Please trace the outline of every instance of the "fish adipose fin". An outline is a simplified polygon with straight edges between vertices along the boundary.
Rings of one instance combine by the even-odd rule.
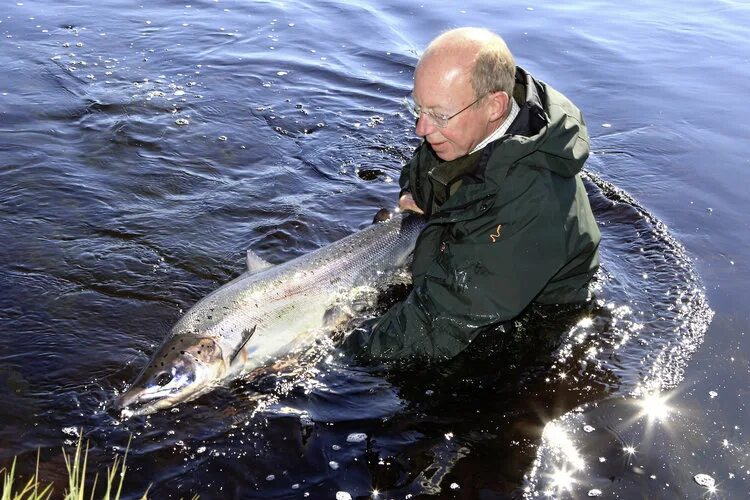
[[[272,264],[263,259],[254,252],[252,250],[248,249],[246,253],[246,257],[247,269],[250,274],[262,271],[269,268],[273,266]]]
[[[238,346],[235,351],[232,355],[230,359],[230,365],[232,364],[247,343],[256,331],[257,324],[250,330],[243,330],[243,337],[241,342]]]

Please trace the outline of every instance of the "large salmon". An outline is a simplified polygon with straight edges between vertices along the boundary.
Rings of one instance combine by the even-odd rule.
[[[336,242],[283,264],[272,266],[248,250],[248,271],[200,300],[177,322],[161,346],[130,387],[117,399],[116,404],[124,416],[152,413],[198,397],[218,385],[268,365],[336,326],[362,290],[381,290],[391,283],[398,270],[403,268],[425,223],[422,217],[400,213],[383,222],[378,222]]]

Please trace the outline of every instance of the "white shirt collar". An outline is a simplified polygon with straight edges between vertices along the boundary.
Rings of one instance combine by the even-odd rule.
[[[494,132],[487,137],[471,151],[470,155],[483,148],[492,142],[498,139],[504,135],[519,112],[520,108],[517,104],[514,99],[511,98],[511,109],[506,118]]]

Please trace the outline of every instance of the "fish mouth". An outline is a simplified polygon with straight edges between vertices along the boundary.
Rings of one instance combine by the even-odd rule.
[[[135,387],[130,389],[116,399],[114,403],[115,408],[123,419],[127,419],[136,416],[140,416],[149,415],[165,409],[172,408],[180,403],[192,400],[209,391],[213,387],[209,384],[202,384],[187,388],[179,393],[175,394],[168,391],[145,391]]]

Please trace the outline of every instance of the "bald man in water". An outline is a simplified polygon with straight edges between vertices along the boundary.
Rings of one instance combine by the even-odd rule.
[[[588,284],[598,268],[598,247],[600,236],[579,174],[589,153],[588,135],[581,113],[568,99],[518,66],[504,41],[497,34],[479,28],[461,28],[444,33],[431,42],[417,64],[412,99],[406,102],[416,119],[416,134],[424,139],[400,175],[400,208],[426,215],[428,223],[417,241],[412,265],[413,289],[405,300],[395,305],[367,331],[361,330],[346,340],[348,346],[371,358],[391,360],[416,357],[434,360],[451,358],[466,348],[483,331],[503,335],[502,325],[520,315],[532,303],[555,304],[587,301]]]

